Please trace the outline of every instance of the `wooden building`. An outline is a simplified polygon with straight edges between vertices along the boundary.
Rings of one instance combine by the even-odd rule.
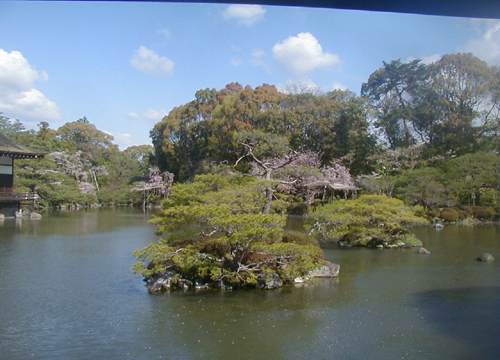
[[[321,180],[322,181],[317,181],[304,185],[308,189],[307,194],[307,202],[309,206],[314,203],[315,198],[320,198],[322,203],[329,203],[336,199],[339,196],[344,199],[348,199],[348,197],[355,198],[357,194],[357,192],[360,188],[353,186],[339,183],[335,183],[327,181]]]
[[[15,212],[19,210],[22,202],[35,200],[35,194],[14,192],[14,159],[26,159],[43,158],[45,154],[21,145],[17,144],[2,134],[0,132],[0,213],[8,217],[15,215]]]

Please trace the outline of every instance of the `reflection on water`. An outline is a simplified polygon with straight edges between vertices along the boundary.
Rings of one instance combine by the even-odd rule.
[[[101,210],[93,209],[82,209],[77,211],[69,210],[43,212],[43,220],[31,220],[27,218],[9,219],[0,224],[0,231],[7,233],[14,230],[13,224],[15,224],[15,229],[19,234],[40,236],[51,235],[82,235],[110,231],[121,226],[125,227],[134,224],[129,220],[132,216],[136,221],[141,215],[145,223],[150,218],[150,214],[137,209],[105,209]]]
[[[341,265],[340,277],[273,291],[177,291],[154,296],[147,294],[142,279],[130,270],[135,261],[131,255],[134,250],[157,240],[154,226],[147,223],[149,215],[127,209],[44,214],[44,219],[38,222],[7,220],[0,227],[0,359],[82,359],[97,358],[104,359],[143,358],[186,359],[200,358],[217,359],[463,359],[499,358],[499,261],[498,226],[463,227],[445,227],[441,232],[427,226],[416,230],[431,255],[418,255],[415,249],[384,250],[324,248],[326,259]],[[483,252],[491,252],[498,260],[492,264],[479,263],[474,259]]]
[[[426,291],[414,294],[415,305],[424,311],[428,320],[435,324],[445,333],[456,338],[456,340],[466,345],[467,351],[461,353],[459,357],[471,359],[478,356],[485,359],[497,359],[499,354],[500,322],[498,307],[500,303],[500,296],[498,287],[468,287]]]

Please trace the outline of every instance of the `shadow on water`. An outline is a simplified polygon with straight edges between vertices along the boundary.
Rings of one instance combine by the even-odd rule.
[[[469,350],[469,354],[461,354],[461,359],[498,359],[500,355],[500,316],[500,287],[472,287],[447,289],[419,292],[414,295],[414,305],[424,311],[427,319],[441,331],[466,345]]]

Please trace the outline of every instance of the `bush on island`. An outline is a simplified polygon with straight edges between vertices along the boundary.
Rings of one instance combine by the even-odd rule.
[[[339,245],[352,246],[387,247],[422,246],[422,244],[409,230],[412,226],[427,223],[426,219],[415,214],[423,213],[419,207],[409,207],[400,200],[382,195],[364,195],[355,200],[337,201],[319,208],[311,214],[306,222],[306,228],[310,229],[310,234],[316,234],[324,241],[339,241]]]

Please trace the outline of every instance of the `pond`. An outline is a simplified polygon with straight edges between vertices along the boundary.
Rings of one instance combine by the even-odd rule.
[[[324,248],[326,259],[341,265],[340,277],[272,291],[254,290],[228,291],[173,291],[158,295],[149,295],[140,276],[130,273],[135,260],[131,255],[132,251],[157,240],[154,226],[147,222],[151,215],[132,209],[102,210],[46,213],[41,221],[6,219],[0,226],[0,359],[198,359],[478,359],[498,359],[500,354],[499,281],[499,228],[497,224],[470,227],[449,225],[440,230],[429,227],[419,227],[414,230],[431,254],[419,256],[416,249],[374,250],[360,248],[342,249],[332,246]],[[497,260],[493,263],[482,263],[475,260],[483,252],[490,252]]]

